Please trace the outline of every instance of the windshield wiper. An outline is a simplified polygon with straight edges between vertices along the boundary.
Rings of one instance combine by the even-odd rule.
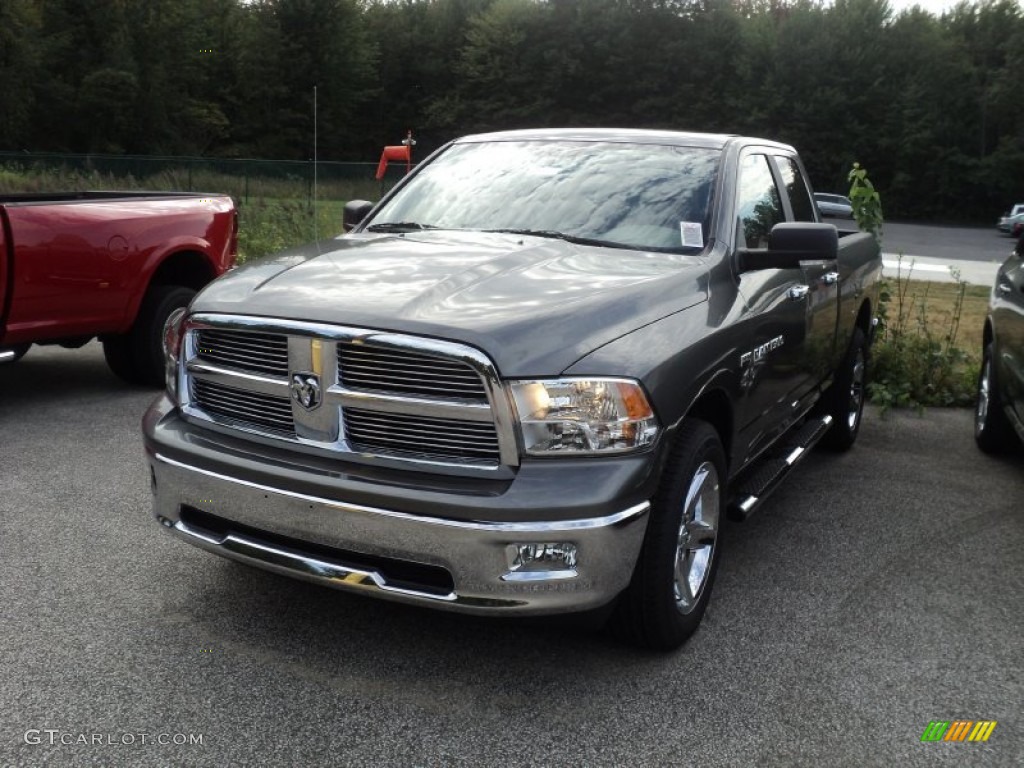
[[[383,222],[369,225],[365,231],[380,232],[404,232],[437,229],[436,226],[407,221],[408,222]]]
[[[541,230],[510,228],[503,228],[483,231],[490,232],[559,239],[576,244],[625,249],[634,249],[634,246],[622,243],[573,235],[554,230]]]

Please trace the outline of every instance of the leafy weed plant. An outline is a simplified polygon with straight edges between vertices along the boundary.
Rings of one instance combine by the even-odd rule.
[[[883,278],[876,314],[880,322],[872,352],[872,368],[868,391],[871,401],[885,410],[896,407],[922,410],[927,406],[967,406],[973,404],[980,361],[958,344],[967,286],[957,272],[953,274],[955,284],[951,306],[933,307],[930,300],[931,284],[912,281],[913,261],[904,269],[904,260],[900,254],[895,279]],[[848,176],[854,216],[862,230],[869,232],[881,241],[884,220],[880,196],[868,177],[865,169],[855,162]]]

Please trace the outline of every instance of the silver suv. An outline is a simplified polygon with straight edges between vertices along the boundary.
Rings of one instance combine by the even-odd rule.
[[[1024,203],[1020,204],[1015,204],[1012,209],[999,219],[997,223],[997,228],[1002,232],[1009,234],[1020,234],[1013,231],[1015,224],[1019,223],[1024,214]]]
[[[853,219],[852,203],[849,198],[839,194],[819,193],[814,193],[814,198],[819,210],[823,217],[831,217]]]

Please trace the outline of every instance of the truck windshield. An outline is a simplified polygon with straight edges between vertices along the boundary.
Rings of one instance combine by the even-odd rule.
[[[457,143],[424,167],[367,224],[370,231],[437,229],[508,231],[587,243],[673,252],[693,252],[704,247],[707,237],[710,203],[721,152],[714,149],[627,143],[541,140]]]

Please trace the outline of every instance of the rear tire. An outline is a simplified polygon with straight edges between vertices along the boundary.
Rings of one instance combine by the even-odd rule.
[[[635,645],[665,651],[677,648],[696,631],[708,605],[720,557],[725,510],[727,469],[724,450],[717,432],[706,422],[689,418],[683,424],[662,478],[659,490],[653,501],[644,542],[630,585],[621,596],[611,619],[610,628],[620,639]]]
[[[868,360],[868,347],[864,333],[858,326],[855,330],[842,364],[833,383],[824,396],[824,413],[832,417],[832,425],[819,443],[823,448],[835,452],[844,452],[850,449],[856,440],[862,420],[866,391]]]
[[[187,306],[195,295],[195,291],[187,287],[174,285],[153,285],[144,298],[133,326],[127,334],[108,337],[103,340],[105,358],[111,371],[126,382],[133,384],[154,387],[163,386],[165,366],[162,344],[164,326],[168,318],[176,309]]]
[[[974,434],[977,445],[984,452],[991,454],[1005,453],[1016,446],[1016,434],[1004,411],[993,364],[993,346],[990,342],[984,349],[982,365],[979,375]]]

